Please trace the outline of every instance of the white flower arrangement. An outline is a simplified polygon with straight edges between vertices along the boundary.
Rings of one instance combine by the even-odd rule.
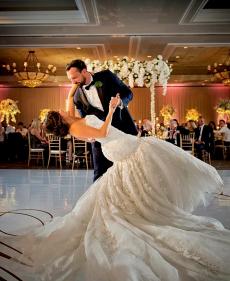
[[[15,101],[11,99],[5,99],[0,102],[0,114],[1,120],[0,118],[1,123],[5,118],[8,125],[10,121],[16,123],[16,120],[15,115],[18,113],[20,113],[20,111],[17,105],[18,101]]]
[[[167,61],[164,61],[162,56],[158,55],[157,57],[150,61],[140,61],[132,59],[125,57],[120,60],[116,61],[108,60],[104,61],[103,63],[98,60],[91,61],[87,58],[85,62],[87,66],[88,71],[97,72],[103,70],[108,69],[113,72],[123,81],[128,84],[131,88],[135,86],[140,87],[149,87],[158,83],[163,86],[163,95],[167,94],[166,93],[168,80],[172,71],[171,66],[167,64]]]

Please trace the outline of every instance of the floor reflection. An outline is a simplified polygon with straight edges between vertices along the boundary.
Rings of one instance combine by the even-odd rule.
[[[41,223],[32,217],[36,217],[47,223],[50,219],[50,215],[41,211],[45,211],[55,216],[61,216],[71,211],[77,201],[80,197],[88,188],[92,182],[93,175],[93,171],[77,170],[24,170],[2,169],[0,172],[0,212],[2,213],[11,210],[24,209],[16,212],[27,213],[26,217],[22,215],[7,213],[0,217],[0,223],[1,227],[4,231],[12,233],[17,229],[22,229],[26,226],[37,225]],[[225,184],[224,191],[224,196],[213,194],[210,203],[207,207],[199,206],[194,213],[200,215],[212,217],[219,219],[225,226],[230,229],[230,170],[224,170],[219,172]]]

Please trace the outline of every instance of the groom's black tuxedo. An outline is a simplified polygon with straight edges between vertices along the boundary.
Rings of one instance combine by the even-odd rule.
[[[98,72],[93,75],[93,80],[91,85],[95,85],[100,100],[104,111],[101,110],[91,105],[88,101],[83,89],[80,86],[76,91],[74,98],[74,102],[76,106],[82,117],[84,117],[87,115],[96,115],[100,119],[104,121],[108,113],[109,109],[109,104],[111,97],[115,97],[118,92],[123,103],[123,107],[122,109],[119,107],[115,110],[112,121],[112,125],[117,128],[126,133],[130,134],[137,135],[137,130],[132,118],[128,111],[127,107],[128,103],[132,100],[133,95],[130,89],[114,74],[108,70],[104,71]],[[101,151],[100,144],[96,142],[96,143],[92,145],[94,164],[94,179],[96,179],[102,175],[108,168],[108,167],[112,165],[110,161],[103,157]]]
[[[127,107],[128,103],[132,100],[133,95],[130,89],[115,75],[109,70],[105,70],[94,74],[93,77],[93,81],[91,84],[96,86],[99,97],[103,107],[104,111],[102,111],[92,106],[88,101],[83,89],[80,86],[77,90],[74,96],[74,102],[76,106],[82,117],[84,117],[87,115],[96,115],[100,119],[104,121],[108,113],[109,108],[109,104],[111,97],[115,97],[118,92],[119,94],[124,106],[122,110],[118,107],[114,113],[112,121],[112,125],[126,133],[135,135],[137,134],[137,130],[132,118],[129,113]]]

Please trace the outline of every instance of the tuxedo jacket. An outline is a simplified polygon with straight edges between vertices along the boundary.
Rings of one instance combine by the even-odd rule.
[[[118,107],[115,111],[113,117],[112,121],[112,125],[117,128],[126,133],[130,134],[137,135],[137,130],[132,118],[127,108],[128,103],[133,99],[133,95],[129,87],[128,87],[114,74],[108,70],[103,70],[105,71],[98,72],[93,75],[93,81],[90,85],[95,85],[104,111],[94,107],[89,103],[83,89],[80,87],[77,89],[74,95],[74,103],[82,117],[84,117],[87,115],[96,115],[100,119],[104,121],[108,113],[109,109],[109,104],[111,97],[115,97],[118,92],[119,94],[124,106],[122,109]]]

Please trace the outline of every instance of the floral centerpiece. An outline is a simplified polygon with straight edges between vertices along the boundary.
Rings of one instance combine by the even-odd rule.
[[[41,121],[41,122],[45,122],[44,121],[47,115],[50,110],[51,109],[44,108],[46,109],[43,109],[40,111],[39,118]]]
[[[194,120],[192,121],[197,121],[200,115],[197,109],[191,108],[193,109],[188,109],[186,113],[185,119],[187,120],[185,121]]]
[[[17,105],[18,101],[15,101],[11,99],[5,99],[0,102],[0,109],[1,123],[5,118],[8,125],[10,121],[16,123],[16,120],[15,115],[18,113],[20,113],[20,111]]]
[[[226,116],[228,120],[230,116],[230,100],[225,100],[223,99],[222,101],[221,99],[216,107],[216,112],[223,115],[227,115]]]
[[[164,105],[160,111],[161,117],[162,115],[164,119],[164,123],[167,124],[169,123],[170,119],[171,119],[173,114],[175,113],[175,109],[170,105],[165,105],[165,107]]]

